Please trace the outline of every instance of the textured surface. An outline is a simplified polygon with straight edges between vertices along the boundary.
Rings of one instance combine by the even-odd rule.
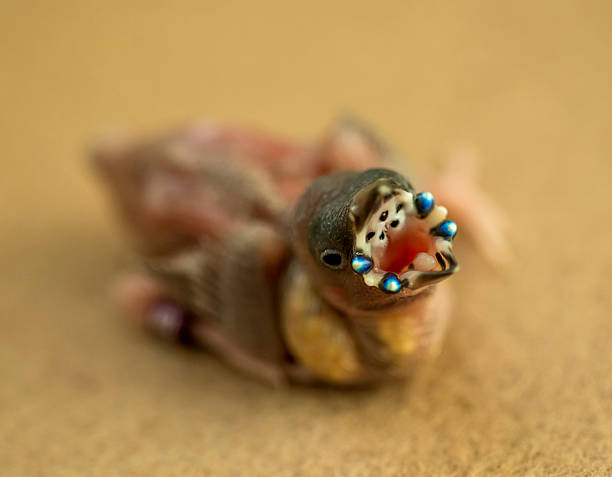
[[[228,2],[214,4],[149,2],[127,6],[122,2],[3,2],[0,8],[0,136],[2,140],[0,191],[2,293],[0,301],[0,467],[2,475],[260,475],[349,476],[612,475],[612,292],[610,288],[611,160],[612,11],[608,2],[512,2],[494,7],[487,2],[452,2],[424,7],[401,2],[386,8],[313,2],[301,8]],[[157,345],[124,324],[113,311],[106,296],[109,281],[130,260],[101,194],[83,164],[86,140],[105,125],[156,127],[199,115],[236,119],[300,137],[313,137],[344,107],[371,120],[419,166],[461,144],[474,144],[483,158],[484,187],[510,214],[516,258],[504,274],[493,274],[458,241],[463,270],[456,278],[457,310],[445,350],[437,364],[408,385],[355,393],[310,389],[270,389],[235,374],[205,355]]]

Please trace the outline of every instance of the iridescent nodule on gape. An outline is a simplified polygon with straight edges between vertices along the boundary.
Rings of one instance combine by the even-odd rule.
[[[432,230],[432,234],[440,236],[448,240],[452,240],[456,234],[458,229],[456,223],[450,220],[446,220],[440,224]]]
[[[372,267],[372,261],[370,258],[363,255],[355,255],[351,263],[353,269],[356,273],[363,274],[368,272]]]
[[[381,281],[379,285],[380,288],[389,293],[396,293],[400,291],[402,287],[402,283],[396,275],[392,273],[388,273]]]

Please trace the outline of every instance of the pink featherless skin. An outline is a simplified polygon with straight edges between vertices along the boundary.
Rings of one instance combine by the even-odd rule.
[[[234,367],[272,383],[292,382],[361,385],[410,376],[417,364],[439,352],[451,307],[446,279],[459,269],[451,247],[457,225],[445,217],[448,211],[488,259],[501,262],[506,255],[502,214],[477,188],[468,159],[458,158],[446,174],[433,177],[417,191],[406,176],[395,171],[403,166],[396,153],[366,126],[356,120],[342,120],[316,144],[302,144],[250,129],[208,122],[181,127],[161,135],[137,139],[112,137],[98,143],[93,153],[96,169],[108,188],[115,207],[142,260],[144,270],[127,273],[118,281],[116,298],[124,313],[158,336],[211,350]]]

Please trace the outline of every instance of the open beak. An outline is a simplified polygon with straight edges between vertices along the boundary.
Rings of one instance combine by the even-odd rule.
[[[414,194],[385,179],[380,179],[367,188],[358,193],[351,206],[351,215],[355,229],[355,245],[351,264],[354,271],[362,276],[365,283],[370,286],[376,286],[385,292],[394,294],[407,289],[416,293],[425,287],[441,281],[458,271],[459,267],[452,250],[452,241],[457,231],[456,223],[446,219],[447,211],[445,207],[435,204],[432,194],[427,192]]]

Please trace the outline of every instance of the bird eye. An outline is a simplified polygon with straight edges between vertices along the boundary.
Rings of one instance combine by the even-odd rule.
[[[331,249],[327,249],[321,253],[321,260],[324,264],[330,268],[335,269],[339,269],[343,267],[344,263],[344,259],[341,253],[336,250]]]

